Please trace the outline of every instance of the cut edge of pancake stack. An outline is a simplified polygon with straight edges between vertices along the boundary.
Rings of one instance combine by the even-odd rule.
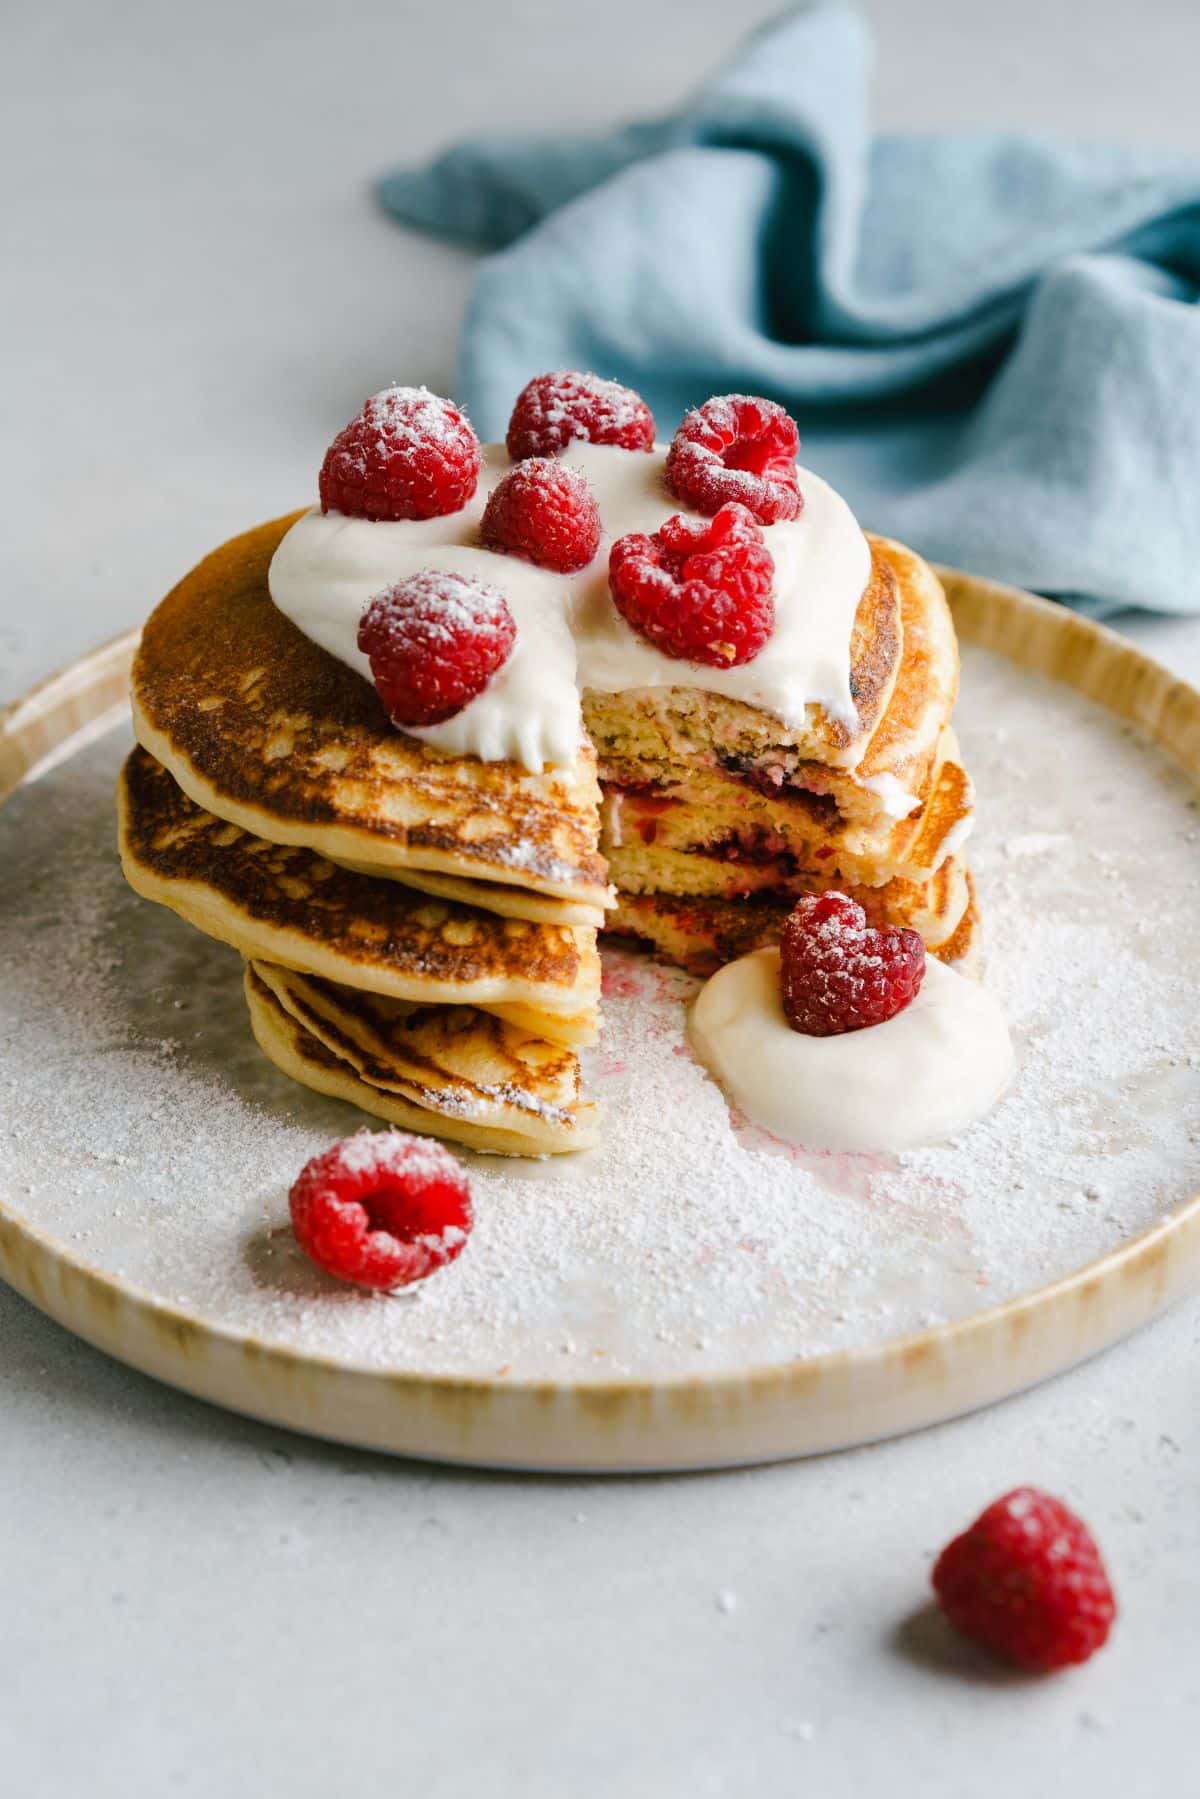
[[[726,961],[777,940],[784,920],[799,895],[836,888],[862,904],[869,923],[917,929],[930,953],[969,970],[978,955],[977,909],[963,850],[973,824],[974,793],[951,723],[960,674],[957,644],[942,586],[926,562],[897,542],[871,538],[874,566],[894,588],[898,605],[897,646],[874,726],[856,764],[846,766],[765,715],[713,694],[681,689],[585,696],[585,717],[599,756],[603,794],[601,847],[618,894],[608,930],[635,939],[698,974],[708,974]]]
[[[836,886],[861,901],[871,923],[911,925],[941,958],[966,964],[976,948],[976,911],[961,848],[971,822],[971,791],[950,723],[958,680],[957,646],[941,586],[923,561],[898,544],[872,538],[872,573],[850,646],[858,735],[811,706],[805,730],[787,731],[765,710],[693,686],[582,693],[587,736],[575,766],[534,773],[517,763],[449,754],[392,725],[371,682],[313,642],[272,603],[267,572],[295,514],[225,543],[186,577],[148,620],[131,678],[136,747],[122,771],[117,798],[122,867],[133,889],[240,952],[252,1032],[267,1057],[294,1080],[396,1125],[495,1153],[538,1156],[588,1147],[597,1140],[597,1110],[583,1097],[578,1052],[599,1034],[600,925],[699,973],[774,939],[797,895]]]

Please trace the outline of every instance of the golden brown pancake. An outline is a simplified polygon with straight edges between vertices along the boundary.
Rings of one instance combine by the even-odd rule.
[[[607,793],[602,807],[602,843],[615,883],[622,894],[657,891],[730,898],[764,889],[812,890],[814,885],[880,885],[893,879],[923,883],[964,839],[972,822],[973,790],[960,762],[956,738],[947,730],[940,746],[945,755],[924,805],[908,819],[865,824],[841,821],[830,799],[789,791],[767,795],[718,773],[700,772],[680,792]]]
[[[529,1153],[558,1153],[583,1147],[594,1140],[594,1108],[580,1104],[578,1059],[570,1050],[535,1037],[492,1015],[467,1006],[415,1007],[256,961],[249,966],[285,1011],[364,1082],[440,1118],[440,1134],[452,1136],[466,1125],[477,1148],[481,1131],[522,1138]]]
[[[532,774],[513,762],[487,762],[442,754],[393,727],[372,685],[306,638],[272,603],[266,582],[272,554],[297,513],[233,539],[209,556],[162,601],[146,625],[131,677],[135,734],[199,806],[269,842],[300,845],[342,862],[386,870],[402,881],[406,868],[510,888],[517,906],[522,891],[565,900],[594,912],[607,904],[606,871],[597,850],[595,759],[586,745],[576,770]]]
[[[462,904],[476,906],[504,917],[523,918],[534,922],[587,926],[597,930],[602,925],[606,912],[601,908],[519,890],[510,886],[406,868],[401,872],[338,860],[340,866],[379,879],[395,879],[415,890]]]
[[[125,877],[141,895],[167,905],[200,929],[251,957],[292,967],[341,984],[420,1004],[467,1004],[498,1012],[553,1040],[557,1030],[572,1044],[594,1023],[599,990],[599,962],[592,930],[511,919],[430,898],[407,888],[344,870],[307,850],[259,839],[197,807],[145,750],[136,748],[125,764],[118,790],[120,845]]]
[[[855,741],[855,763],[828,754],[828,745],[787,729],[769,714],[719,695],[681,688],[583,696],[585,721],[600,758],[601,781],[606,793],[667,791],[691,799],[697,781],[727,779],[734,794],[746,791],[766,802],[803,807],[816,797],[833,801],[814,813],[817,827],[852,820],[869,825],[877,836],[894,825],[901,792],[911,796],[910,809],[928,797],[958,689],[959,661],[953,626],[941,584],[927,563],[900,544],[872,538],[874,567],[887,569],[898,620],[887,640],[896,659],[889,684],[874,691],[869,726]]]
[[[898,674],[886,707],[858,766],[849,772],[810,762],[798,766],[794,778],[815,793],[834,797],[844,818],[870,823],[877,818],[883,797],[898,788],[924,801],[933,781],[939,759],[939,744],[950,723],[959,685],[959,657],[953,623],[942,585],[932,568],[919,556],[895,540],[871,538],[876,553],[885,557],[893,572],[901,599],[903,654]]]
[[[553,1153],[546,1145],[532,1146],[527,1136],[451,1118],[412,1103],[398,1092],[375,1087],[361,1078],[350,1064],[341,1060],[282,1007],[271,991],[247,964],[244,988],[253,1034],[264,1054],[287,1076],[310,1089],[344,1101],[399,1128],[435,1136],[481,1152],[525,1156]],[[581,1141],[570,1147],[585,1147]]]
[[[643,688],[614,693],[584,690],[583,706],[585,724],[600,761],[602,779],[633,785],[669,781],[690,769],[723,761],[738,769],[813,761],[832,767],[851,767],[859,760],[885,712],[897,680],[902,654],[901,595],[888,558],[873,546],[871,577],[857,613],[850,651],[851,688],[859,719],[853,729],[811,704],[802,725],[790,728],[775,716],[741,700],[690,687]]]

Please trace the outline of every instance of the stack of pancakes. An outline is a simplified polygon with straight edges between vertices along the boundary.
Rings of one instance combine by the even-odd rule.
[[[594,1108],[581,1100],[577,1050],[597,1034],[600,966],[595,937],[608,896],[597,846],[599,793],[591,754],[573,771],[531,775],[513,764],[440,756],[393,728],[373,688],[306,638],[273,605],[266,585],[270,560],[292,517],[237,538],[210,556],[160,604],[146,627],[131,679],[136,748],[122,771],[118,797],[121,862],[131,885],[245,957],[245,992],[256,1039],[273,1062],[306,1086],[346,1099],[395,1124],[491,1151],[535,1155],[572,1150],[595,1141]]]
[[[121,774],[119,804],[122,864],[131,886],[242,953],[252,1030],[268,1057],[296,1080],[399,1125],[491,1151],[541,1156],[594,1142],[595,1110],[581,1098],[578,1051],[598,1034],[600,926],[640,939],[698,972],[773,939],[797,894],[836,885],[859,898],[873,921],[914,926],[937,956],[960,961],[971,948],[976,914],[960,847],[970,823],[971,794],[950,724],[958,680],[957,644],[941,587],[925,563],[897,544],[871,539],[872,575],[858,611],[851,648],[852,727],[812,705],[799,730],[744,702],[685,687],[582,695],[589,739],[575,767],[532,774],[517,764],[444,754],[393,727],[372,685],[303,635],[271,602],[267,569],[294,515],[239,537],[212,554],[165,599],[147,624],[132,676],[136,747]]]
[[[619,895],[609,928],[647,942],[661,954],[701,974],[775,939],[798,894],[835,887],[861,902],[871,923],[910,926],[944,961],[962,961],[973,947],[975,916],[970,880],[961,851],[972,822],[972,790],[950,722],[958,687],[958,647],[942,587],[927,564],[897,542],[871,538],[872,574],[859,608],[851,645],[851,689],[859,716],[852,726],[813,706],[798,730],[745,703],[687,687],[584,696],[585,719],[599,758],[603,791],[601,848]]]

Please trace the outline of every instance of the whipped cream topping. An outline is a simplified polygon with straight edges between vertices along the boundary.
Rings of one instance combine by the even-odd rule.
[[[920,795],[909,792],[893,773],[885,772],[871,776],[860,778],[860,785],[879,799],[882,810],[890,817],[898,821],[910,815],[920,803]]]
[[[969,809],[945,834],[940,845],[940,855],[942,862],[960,851],[973,832],[975,824],[975,812]],[[973,805],[973,789],[969,789],[967,804]]]
[[[485,446],[477,492],[453,515],[425,521],[369,521],[312,509],[296,522],[276,550],[268,578],[273,601],[306,636],[370,681],[369,659],[357,648],[358,622],[374,594],[409,575],[435,567],[480,580],[505,594],[518,629],[513,653],[485,690],[451,719],[410,733],[447,752],[493,760],[512,758],[532,771],[573,766],[583,740],[580,691],[695,687],[747,702],[798,728],[813,702],[852,726],[857,718],[850,688],[849,647],[853,621],[871,569],[867,541],[845,502],[814,473],[798,471],[805,504],[799,519],[762,528],[775,563],[773,635],[756,658],[738,668],[718,669],[667,657],[635,633],[612,605],[607,578],[608,553],[615,538],[634,531],[653,533],[674,513],[697,516],[674,500],[662,483],[666,449],[647,453],[576,442],[560,458],[584,473],[598,504],[604,531],[596,557],[582,570],[568,576],[480,546],[478,530],[488,495],[513,465],[503,445]]]
[[[815,1151],[896,1151],[951,1138],[990,1110],[1009,1084],[1015,1064],[1004,1011],[984,988],[930,957],[919,993],[906,1008],[884,1023],[829,1037],[805,1036],[788,1025],[780,997],[778,949],[769,947],[726,965],[705,984],[692,1009],[689,1032],[698,1055],[746,1117],[773,1135]]]

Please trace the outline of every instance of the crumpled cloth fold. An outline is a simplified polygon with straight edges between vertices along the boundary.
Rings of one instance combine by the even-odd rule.
[[[668,439],[683,411],[714,393],[742,391],[778,398],[800,423],[803,459],[840,488],[866,527],[901,538],[929,556],[1104,612],[1131,605],[1170,611],[1200,611],[1200,158],[994,131],[872,135],[868,109],[869,33],[853,8],[825,0],[758,31],[704,87],[668,116],[598,136],[483,136],[460,144],[421,169],[391,173],[378,186],[383,206],[404,223],[484,247],[463,330],[458,393],[483,436],[502,436],[516,392],[546,368],[588,368],[637,388]]]

